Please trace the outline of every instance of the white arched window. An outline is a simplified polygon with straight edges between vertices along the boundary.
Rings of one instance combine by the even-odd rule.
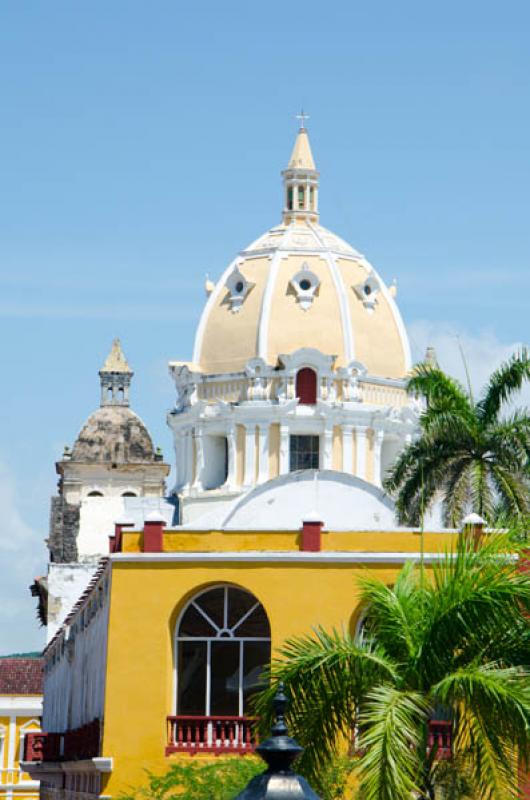
[[[177,715],[212,717],[217,716],[243,716],[249,713],[249,699],[261,685],[263,669],[269,664],[271,650],[269,621],[261,603],[249,592],[234,586],[223,585],[210,588],[196,595],[187,605],[181,615],[176,628]]]

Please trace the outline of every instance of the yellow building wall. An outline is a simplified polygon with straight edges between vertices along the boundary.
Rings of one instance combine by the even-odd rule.
[[[114,562],[110,611],[104,734],[102,755],[114,757],[114,768],[102,793],[115,796],[130,786],[145,782],[145,770],[162,773],[176,756],[165,757],[166,717],[175,713],[175,686],[173,640],[177,616],[190,597],[208,585],[227,583],[239,586],[253,593],[263,605],[270,619],[273,653],[288,637],[307,633],[317,624],[328,628],[354,625],[359,609],[357,578],[369,571],[388,583],[393,582],[400,567],[386,564],[372,565],[305,563],[181,563],[175,562]],[[329,532],[323,536],[324,549],[349,550],[367,549],[418,551],[419,535],[413,533]],[[218,550],[260,549],[266,541],[268,550],[294,550],[298,534],[291,532],[224,533],[212,532],[209,536],[186,531],[186,536]],[[452,541],[448,535],[425,534],[425,547],[428,552],[444,549]],[[175,548],[180,534],[167,533],[165,537],[166,550]],[[135,534],[127,533],[130,548]],[[221,547],[218,536],[224,539]]]
[[[27,773],[19,771],[20,763],[20,757],[21,735],[34,731],[40,731],[40,724],[34,716],[15,716],[14,730],[11,724],[13,718],[8,715],[0,715],[0,735],[3,740],[3,746],[0,746],[1,755],[0,760],[0,798],[10,795],[18,800],[35,800],[39,794],[38,788],[24,786],[24,783],[32,780]],[[37,704],[41,698],[36,694],[35,699]],[[10,764],[10,752],[14,756]],[[0,708],[2,703],[0,696]],[[30,696],[24,695],[25,699]],[[12,737],[14,732],[14,741]]]

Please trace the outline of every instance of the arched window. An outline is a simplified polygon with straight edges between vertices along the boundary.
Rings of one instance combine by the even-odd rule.
[[[204,457],[204,463],[202,475],[202,482],[204,489],[208,490],[217,488],[224,485],[228,476],[228,442],[225,436],[208,435],[203,437]]]
[[[260,687],[263,669],[270,663],[270,626],[264,608],[252,594],[240,588],[225,585],[211,588],[195,596],[188,604],[182,614],[176,630],[177,691],[177,714],[208,717],[223,716],[243,716],[248,713],[250,696]]]
[[[296,396],[298,399],[300,404],[315,404],[317,399],[317,376],[314,370],[306,367],[299,370],[296,376]]]
[[[304,209],[305,205],[304,198],[305,200],[305,194],[304,187],[299,185],[298,190],[298,208],[300,209]]]
[[[90,492],[89,492],[87,496],[90,497],[103,497],[103,493],[99,491],[95,490]]]
[[[124,497],[137,497],[137,495],[135,492],[131,491],[125,491],[127,492],[123,492],[121,496]]]

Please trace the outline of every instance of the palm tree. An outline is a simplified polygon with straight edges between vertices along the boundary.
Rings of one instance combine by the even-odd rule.
[[[425,362],[416,366],[408,382],[408,393],[425,397],[425,408],[420,418],[421,432],[420,437],[402,452],[385,480],[385,487],[391,494],[397,494],[397,508],[400,522],[414,526],[419,524],[423,513],[440,493],[443,499],[445,524],[458,528],[466,511],[476,511],[489,522],[493,523],[498,507],[514,518],[525,514],[529,507],[528,476],[528,459],[530,451],[530,417],[526,410],[503,414],[505,404],[530,376],[530,356],[524,348],[492,374],[479,400],[475,402],[471,390],[466,391],[460,383],[447,375],[434,364]]]
[[[484,800],[506,800],[517,797],[517,754],[523,763],[530,755],[530,674],[524,666],[530,662],[530,573],[521,569],[516,556],[524,551],[506,535],[492,536],[477,550],[462,536],[454,553],[443,555],[427,578],[423,567],[410,563],[402,569],[392,589],[372,576],[361,580],[361,607],[368,610],[362,636],[318,629],[314,633],[288,640],[271,666],[272,685],[258,696],[257,711],[265,721],[276,680],[282,680],[290,700],[289,723],[296,737],[306,747],[300,766],[317,787],[319,775],[335,760],[355,730],[355,769],[359,783],[359,797],[365,800],[410,800],[414,797],[433,799],[438,788],[452,786],[453,796],[468,797],[454,787],[472,786],[472,797]],[[448,720],[451,739],[450,761],[444,760],[429,734],[439,716]]]

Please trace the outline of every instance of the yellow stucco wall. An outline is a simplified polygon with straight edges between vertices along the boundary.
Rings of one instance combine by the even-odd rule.
[[[355,358],[365,365],[370,373],[386,377],[403,378],[406,371],[405,356],[397,325],[389,303],[380,291],[373,312],[368,311],[353,289],[355,285],[363,283],[367,276],[366,269],[360,264],[354,264],[349,260],[339,258],[337,262],[345,285],[348,289],[348,301],[354,336]]]
[[[25,787],[23,783],[32,780],[26,772],[19,772],[21,734],[40,730],[40,725],[35,716],[16,716],[14,720],[14,748],[11,739],[13,730],[10,716],[0,714],[0,733],[3,739],[3,747],[0,747],[1,754],[0,763],[0,798],[10,793],[18,800],[35,800],[38,796],[38,789]],[[9,763],[9,752],[13,751],[13,763]],[[41,695],[35,695],[36,705],[41,700]],[[24,699],[33,696],[24,694]],[[0,708],[2,704],[2,699],[0,695]],[[13,695],[8,696],[11,700]]]
[[[324,353],[337,354],[337,366],[344,366],[344,343],[338,297],[326,260],[318,256],[292,255],[281,261],[272,299],[268,334],[267,359],[269,363],[275,363],[279,353],[289,353],[310,345]],[[303,310],[297,301],[295,292],[290,286],[290,280],[301,268],[305,263],[320,280],[317,298],[307,310]],[[321,324],[325,321],[333,320],[336,324]]]
[[[201,353],[201,367],[203,371],[212,373],[229,372],[243,369],[246,361],[256,354],[256,321],[259,317],[269,264],[268,257],[246,259],[240,266],[240,271],[248,281],[255,284],[248,294],[237,313],[232,312],[228,301],[229,291],[224,286],[210,313],[204,335]]]
[[[383,563],[376,565],[308,563],[221,563],[204,562],[199,559],[193,563],[165,562],[113,562],[109,628],[104,736],[102,755],[114,757],[114,769],[103,792],[114,796],[131,785],[144,783],[146,769],[162,773],[176,756],[165,757],[166,716],[175,712],[174,697],[175,692],[173,650],[174,629],[177,616],[190,597],[208,585],[226,583],[237,585],[253,593],[265,607],[270,620],[273,652],[288,637],[309,632],[316,623],[327,628],[353,625],[359,610],[357,577],[369,571],[392,584],[400,567]],[[300,535],[296,532],[186,532],[185,539],[181,533],[167,532],[164,537],[164,550],[298,550]],[[323,536],[323,550],[419,551],[420,538],[416,532],[325,532]],[[425,534],[425,549],[429,552],[446,549],[451,541],[451,535]],[[142,534],[132,532],[124,535],[126,551],[138,550]],[[130,609],[134,597],[134,612]]]
[[[186,530],[176,531],[168,530],[164,532],[163,543],[164,552],[238,552],[297,551],[300,546],[300,531],[200,531]],[[420,539],[421,535],[419,531],[347,531],[341,532],[323,530],[322,535],[322,551],[369,552],[418,552],[420,548]],[[425,532],[424,537],[424,545],[426,552],[442,552],[449,547],[453,539],[451,534]],[[123,531],[123,553],[136,553],[142,551],[143,533],[139,531]]]

